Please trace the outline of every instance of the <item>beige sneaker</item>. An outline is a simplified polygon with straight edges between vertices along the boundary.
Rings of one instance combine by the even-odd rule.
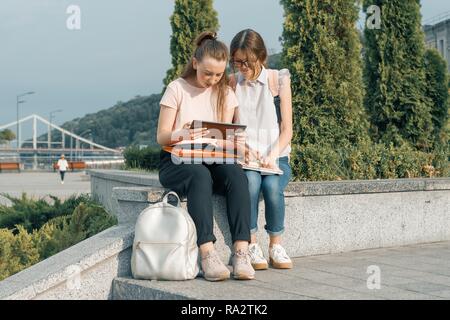
[[[294,266],[291,260],[282,246],[278,244],[276,244],[269,248],[269,260],[270,264],[273,268],[282,269],[290,269]]]
[[[256,270],[263,270],[268,269],[268,263],[264,256],[262,251],[260,247],[257,243],[253,243],[249,245],[249,252],[251,264],[255,271]]]
[[[254,279],[255,275],[255,271],[251,265],[249,253],[243,250],[237,250],[233,255],[231,259],[232,264],[233,268],[233,278],[241,280],[249,280]]]
[[[225,280],[230,278],[230,272],[228,268],[224,264],[221,260],[216,250],[211,250],[206,256],[201,259],[201,265],[203,273],[204,278],[209,281],[220,281]]]

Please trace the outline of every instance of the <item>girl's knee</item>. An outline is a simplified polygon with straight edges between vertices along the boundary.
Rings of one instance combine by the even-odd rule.
[[[248,181],[248,187],[251,193],[254,192],[259,192],[261,189],[261,177],[259,173],[257,172],[252,171],[248,171],[245,173]]]
[[[198,186],[203,187],[212,188],[213,182],[213,180],[210,172],[207,168],[202,165],[192,165],[190,173],[190,179],[189,183],[191,184],[193,183]]]
[[[278,176],[267,176],[262,182],[262,183],[261,187],[263,192],[266,193],[271,194],[269,193],[278,194],[281,192],[282,192],[280,184],[280,180]]]
[[[246,172],[245,170],[245,175],[248,181],[249,185],[261,185],[261,177],[260,173],[253,171],[247,170]]]

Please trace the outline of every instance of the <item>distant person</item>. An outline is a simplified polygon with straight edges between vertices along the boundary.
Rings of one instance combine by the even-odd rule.
[[[63,153],[57,163],[57,167],[59,170],[60,175],[61,179],[61,184],[64,184],[64,176],[66,171],[69,166],[68,162],[65,159],[65,157]]]

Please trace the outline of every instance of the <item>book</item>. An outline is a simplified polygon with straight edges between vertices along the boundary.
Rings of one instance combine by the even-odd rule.
[[[238,161],[238,162],[242,167],[244,170],[248,170],[257,171],[261,173],[261,175],[274,175],[274,174],[278,175],[282,175],[284,172],[280,169],[278,167],[274,168],[269,168],[263,167],[257,162],[252,162],[246,163]]]
[[[217,139],[209,138],[197,138],[199,139],[191,140],[182,140],[178,142],[171,145],[171,146],[175,146],[200,145],[208,145],[217,146]]]
[[[178,163],[205,163],[209,164],[216,163],[230,163],[237,164],[237,160],[243,158],[242,156],[238,155],[236,150],[232,151],[230,150],[226,152],[220,146],[218,149],[218,139],[206,137],[202,137],[194,140],[182,140],[169,146],[163,147],[163,150],[172,154],[172,159]]]
[[[178,163],[189,163],[193,164],[204,163],[210,164],[215,163],[219,164],[220,163],[236,163],[241,157],[235,154],[221,151],[211,150],[207,150],[195,148],[193,149],[185,148],[178,146],[167,146],[162,148],[163,150],[172,154],[172,159]]]

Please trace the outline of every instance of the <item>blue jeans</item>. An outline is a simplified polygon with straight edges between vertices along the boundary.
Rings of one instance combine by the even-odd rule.
[[[259,196],[262,190],[265,206],[265,216],[266,222],[265,229],[269,235],[275,236],[280,235],[284,232],[285,204],[284,195],[284,190],[289,182],[291,175],[291,168],[287,156],[278,159],[277,162],[280,168],[283,172],[283,175],[261,175],[258,171],[245,170],[248,180],[250,194],[251,208],[251,218],[250,223],[251,233],[255,233],[258,229],[257,225],[258,217]]]

